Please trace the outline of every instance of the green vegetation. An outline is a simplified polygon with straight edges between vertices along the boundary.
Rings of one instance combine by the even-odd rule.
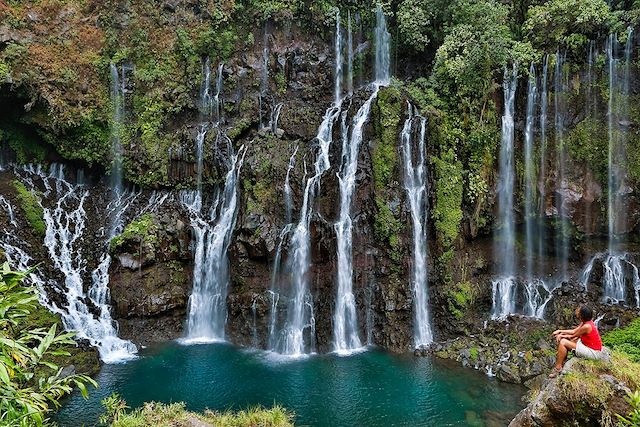
[[[38,306],[36,291],[31,287],[25,287],[21,283],[25,277],[25,273],[12,272],[6,262],[0,272],[0,423],[5,426],[42,426],[48,422],[47,416],[51,409],[59,407],[59,400],[76,386],[87,397],[87,384],[97,385],[94,381],[85,375],[65,375],[53,359],[57,357],[70,355],[66,349],[75,346],[71,333],[57,333],[57,322],[43,327],[26,327],[25,320]]]
[[[640,318],[637,318],[624,328],[615,329],[603,335],[602,340],[605,345],[628,356],[632,361],[640,363]]]
[[[44,216],[43,209],[38,202],[37,195],[27,189],[23,183],[15,179],[12,183],[17,194],[20,204],[20,206],[30,226],[34,233],[40,236],[45,236],[46,226],[43,218]]]
[[[145,403],[143,407],[128,412],[126,403],[116,393],[101,401],[106,408],[106,412],[101,418],[101,423],[116,427],[144,427],[152,425],[163,426],[170,426],[195,425],[223,427],[286,427],[293,426],[293,415],[282,407],[276,406],[270,409],[255,407],[248,410],[235,413],[229,411],[222,413],[207,410],[200,415],[186,410],[184,403],[165,404],[152,402]]]
[[[159,228],[155,222],[155,217],[152,213],[147,213],[134,220],[125,227],[122,233],[111,240],[109,246],[110,251],[115,251],[121,247],[126,243],[134,242],[139,244],[143,243],[153,245],[158,241],[157,233]]]
[[[399,173],[399,156],[397,147],[403,110],[403,98],[398,87],[399,82],[395,81],[390,88],[381,89],[373,109],[376,140],[372,152],[372,163],[375,199],[377,209],[374,220],[374,232],[378,240],[383,242],[390,248],[389,255],[394,264],[394,270],[399,271],[403,253],[402,249],[401,234],[404,229],[404,224],[401,220],[397,202],[398,194],[402,191],[396,179]]]
[[[632,408],[631,412],[625,416],[619,415],[621,414],[616,414],[619,421],[623,426],[631,426],[636,427],[640,426],[640,391],[637,390],[631,393],[630,393],[626,400]]]

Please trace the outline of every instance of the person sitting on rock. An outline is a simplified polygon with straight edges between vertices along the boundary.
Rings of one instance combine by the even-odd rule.
[[[548,376],[552,378],[556,377],[562,369],[567,357],[569,351],[573,350],[576,356],[585,358],[598,360],[603,358],[602,348],[602,342],[597,328],[592,320],[593,316],[592,310],[585,305],[581,305],[576,309],[575,314],[581,323],[573,329],[569,330],[557,330],[552,333],[558,343],[558,349],[554,371]]]

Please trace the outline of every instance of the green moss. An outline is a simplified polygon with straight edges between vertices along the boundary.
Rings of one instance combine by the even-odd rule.
[[[585,119],[569,132],[565,142],[571,155],[575,160],[583,162],[595,173],[596,177],[601,184],[606,184],[607,180],[608,162],[608,151],[609,147],[607,127],[599,120],[589,119]]]
[[[389,184],[393,176],[398,163],[398,155],[396,147],[398,142],[399,134],[398,130],[401,122],[402,104],[402,98],[399,90],[393,87],[390,87],[380,91],[376,104],[378,109],[377,114],[377,125],[376,133],[379,137],[372,154],[373,170],[374,182],[377,189],[383,189]]]
[[[393,213],[385,201],[380,196],[376,196],[376,201],[377,211],[374,222],[374,232],[377,239],[381,242],[385,242],[389,246],[390,250],[389,255],[394,263],[399,263],[402,258],[402,249],[401,240],[399,236],[405,226]]]
[[[126,226],[121,234],[115,237],[110,241],[109,248],[112,252],[123,246],[127,242],[131,241],[138,242],[143,242],[153,244],[157,243],[158,239],[157,235],[158,227],[155,222],[155,216],[150,213],[141,216],[130,223]]]
[[[479,356],[479,349],[476,347],[474,347],[470,349],[469,350],[471,362],[472,360],[474,362],[478,360]]]
[[[475,302],[479,291],[476,285],[468,281],[461,281],[452,286],[449,287],[447,291],[448,303],[449,310],[457,319],[461,319],[464,317],[465,313]]]
[[[12,183],[19,199],[20,207],[24,214],[33,232],[40,236],[45,236],[46,226],[43,218],[44,214],[42,207],[39,205],[37,195],[27,189],[23,183],[15,179]]]
[[[444,248],[448,248],[454,243],[458,236],[463,215],[462,209],[463,191],[463,171],[461,162],[458,161],[453,150],[450,149],[442,153],[441,157],[432,157],[431,159],[434,166],[436,178],[436,201],[432,213],[435,224],[438,239]]]

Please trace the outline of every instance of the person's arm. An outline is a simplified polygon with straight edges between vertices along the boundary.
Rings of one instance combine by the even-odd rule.
[[[571,335],[570,339],[576,339],[581,337],[582,336],[591,332],[592,328],[590,324],[581,324],[580,326],[575,329]]]
[[[575,335],[575,334],[582,325],[578,325],[580,326],[576,326],[574,329],[566,330],[558,330],[554,331],[552,335],[554,336],[563,335],[571,335],[569,336]]]

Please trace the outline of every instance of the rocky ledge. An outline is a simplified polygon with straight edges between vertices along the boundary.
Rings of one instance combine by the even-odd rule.
[[[561,375],[546,382],[541,389],[532,391],[530,403],[510,423],[509,427],[558,426],[570,425],[589,426],[608,426],[617,424],[616,414],[628,414],[631,409],[626,399],[627,395],[638,387],[638,366],[620,354],[614,353],[610,362],[595,361],[573,358],[566,363]]]

